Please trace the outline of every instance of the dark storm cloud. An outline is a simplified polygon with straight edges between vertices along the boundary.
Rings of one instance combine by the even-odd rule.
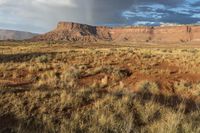
[[[200,1],[196,1],[198,2],[194,2],[193,4],[190,4],[195,7],[199,7],[200,5]]]
[[[184,0],[175,0],[177,1],[171,0],[122,0],[88,0],[91,1],[87,3],[92,3],[91,7],[93,12],[92,14],[93,22],[91,23],[96,24],[101,24],[114,23],[112,24],[119,23],[125,23],[126,21],[122,15],[121,17],[122,12],[131,8],[132,7],[136,7],[140,5],[157,4],[162,4],[168,7],[176,7],[184,3]],[[78,3],[83,0],[76,0],[77,4]]]
[[[167,23],[171,22],[176,23],[194,23],[198,22],[200,17],[199,15],[200,11],[198,6],[193,6],[199,4],[200,0],[16,0],[18,1],[10,0],[0,0],[0,28],[9,28],[21,30],[25,30],[39,32],[45,32],[52,29],[58,21],[71,21],[90,24],[95,25],[119,25],[147,23],[150,24]]]
[[[140,22],[141,20],[142,24],[146,21],[147,23],[151,22],[155,22],[150,24],[153,24],[151,25],[162,23],[170,23],[185,24],[198,23],[200,20],[200,7],[196,6],[196,7],[192,5],[197,2],[197,0],[193,1],[189,1],[185,0],[187,1],[178,1],[181,3],[177,4],[173,5],[173,6],[168,3],[169,4],[153,3],[143,4],[135,6],[127,10],[122,14],[127,20],[129,24],[132,23],[134,24]]]

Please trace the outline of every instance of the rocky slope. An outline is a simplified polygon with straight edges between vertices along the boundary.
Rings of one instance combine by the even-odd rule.
[[[140,27],[135,27],[131,26],[127,27],[113,27],[93,26],[82,24],[70,22],[59,22],[56,29],[46,34],[37,36],[32,39],[34,41],[61,41],[59,40],[68,41],[84,41],[88,42],[95,41],[116,41],[120,42],[121,41],[142,42],[185,42],[196,41],[200,41],[200,26],[177,26],[145,27],[146,26]]]
[[[20,40],[29,39],[37,35],[38,34],[32,34],[34,33],[20,31],[8,30],[1,30],[0,28],[0,40]]]

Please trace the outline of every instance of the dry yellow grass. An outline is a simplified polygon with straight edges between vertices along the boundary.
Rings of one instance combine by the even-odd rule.
[[[114,46],[109,45],[95,45],[85,46],[78,44],[55,44],[51,46],[44,43],[39,44],[33,43],[13,43],[9,42],[0,45],[1,52],[0,55],[0,132],[41,133],[95,133],[103,133],[109,132],[116,133],[147,132],[151,133],[158,132],[164,133],[185,132],[200,132],[200,121],[199,117],[200,113],[199,107],[200,87],[200,48],[175,48],[151,47],[147,48],[141,47],[135,47],[118,45]]]

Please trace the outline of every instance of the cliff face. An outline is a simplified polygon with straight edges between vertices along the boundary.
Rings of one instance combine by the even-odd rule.
[[[88,42],[95,41],[122,41],[141,42],[183,42],[196,41],[200,41],[200,26],[176,26],[154,27],[115,27],[115,28],[99,26],[93,26],[82,24],[67,22],[59,22],[56,29],[48,33],[33,38],[33,40],[38,41],[56,41],[60,40],[67,41],[84,41]]]
[[[96,27],[87,25],[80,24],[76,23],[64,22],[59,22],[56,29],[43,35],[35,37],[33,40],[46,41],[57,41],[61,40],[66,41],[97,41],[96,32],[97,34]]]
[[[200,26],[168,26],[164,27],[135,27],[119,28],[115,28],[111,30],[112,40],[120,41],[123,40],[141,42],[181,42],[200,41]]]
[[[191,31],[190,35],[191,33],[191,40],[194,41],[200,41],[200,26],[195,26],[197,27],[192,27]]]

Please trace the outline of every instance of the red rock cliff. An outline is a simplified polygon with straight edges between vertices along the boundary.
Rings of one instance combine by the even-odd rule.
[[[114,27],[114,28],[102,26],[93,26],[82,24],[70,22],[59,22],[56,29],[48,33],[33,38],[33,40],[38,41],[48,41],[52,40],[56,41],[60,40],[67,41],[122,41],[141,42],[183,42],[196,41],[200,41],[200,26],[176,26],[154,27]]]

